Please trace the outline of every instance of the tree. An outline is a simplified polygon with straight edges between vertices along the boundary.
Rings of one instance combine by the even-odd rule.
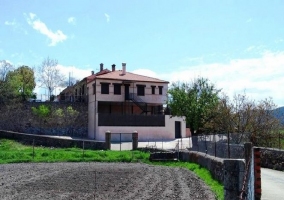
[[[248,140],[254,144],[254,145],[273,146],[274,139],[279,130],[281,126],[280,121],[275,116],[275,110],[276,106],[271,98],[262,100],[258,102],[251,100],[244,94],[239,94],[234,96],[232,101],[225,95],[221,97],[217,107],[215,109],[217,116],[210,121],[206,126],[210,127],[212,131],[224,133],[238,133],[237,137],[233,138],[235,143],[239,143],[244,140]]]
[[[8,62],[4,60],[0,61],[0,103],[7,102],[7,101],[11,95],[11,91],[8,84],[7,78],[8,73],[14,69],[13,65]]]
[[[4,60],[0,61],[0,82],[6,81],[7,75],[8,73],[14,69],[13,65],[8,62]]]
[[[33,91],[36,85],[35,80],[34,71],[32,68],[23,65],[23,66],[20,67],[13,71],[8,73],[8,81],[10,85],[11,88],[13,88],[14,95],[16,96],[20,96],[22,99],[24,101],[33,96]]]
[[[39,77],[40,87],[44,87],[48,89],[49,97],[53,94],[54,89],[59,86],[64,82],[65,78],[58,68],[58,61],[55,59],[50,59],[48,56],[47,58],[43,60],[42,64],[38,67]]]
[[[191,83],[179,83],[181,82],[173,83],[168,92],[169,96],[168,102],[168,106],[171,110],[171,114],[178,116],[185,116],[187,125],[189,127],[192,134],[199,133],[205,128],[205,124],[213,118],[214,118],[216,114],[213,109],[218,105],[219,100],[218,95],[220,90],[216,89],[214,85],[208,81],[210,80],[200,77],[196,79]]]

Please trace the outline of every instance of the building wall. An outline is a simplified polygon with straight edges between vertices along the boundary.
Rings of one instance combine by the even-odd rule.
[[[166,114],[165,119],[165,127],[138,127],[134,126],[130,127],[120,126],[121,127],[107,126],[98,126],[96,129],[96,138],[91,138],[101,141],[105,141],[105,133],[106,131],[110,131],[113,133],[132,133],[133,131],[137,131],[138,133],[138,140],[140,141],[157,140],[171,140],[175,139],[175,121],[180,121],[181,123],[181,135],[182,137],[186,137],[186,125],[185,118],[183,117],[172,117]],[[123,137],[122,140],[124,139]]]
[[[137,85],[146,85],[145,90],[145,96],[139,96],[144,102],[156,104],[165,104],[167,100],[167,96],[168,84],[166,83],[156,83],[140,82],[136,82],[134,83],[130,83],[129,92],[137,94]],[[97,79],[96,82],[96,89],[97,97],[96,96],[97,101],[115,101],[120,102],[125,100],[125,88],[123,84],[121,87],[121,95],[114,95],[114,87],[113,83],[118,83],[122,84],[122,82],[121,81],[109,80],[103,80]],[[101,94],[101,82],[106,83],[110,83],[109,86],[109,94]],[[88,84],[89,92],[90,90],[89,95],[93,97],[92,88],[92,84],[95,83],[95,82],[92,82]],[[158,86],[163,86],[163,88],[162,95],[159,94],[159,90]],[[151,86],[153,85],[156,86],[155,90],[155,94],[152,95],[152,90]]]
[[[96,102],[92,101],[93,102],[89,102],[88,107],[88,137],[91,138],[96,138],[95,131],[95,127],[96,123],[95,125],[96,120],[95,109]]]

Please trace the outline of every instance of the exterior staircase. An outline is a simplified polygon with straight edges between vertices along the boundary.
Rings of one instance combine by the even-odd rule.
[[[145,114],[143,113],[147,114],[149,112],[147,107],[147,103],[145,102],[139,97],[135,94],[133,93],[129,93],[129,99],[133,102],[142,110],[141,114]]]

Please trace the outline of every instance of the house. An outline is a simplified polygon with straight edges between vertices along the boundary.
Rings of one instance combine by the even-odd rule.
[[[60,95],[59,100],[59,101],[70,102],[74,102],[74,93],[73,89],[74,90],[73,86],[68,86],[68,87],[64,89],[64,90],[60,92],[59,97]]]
[[[100,66],[100,70],[99,72],[95,74],[94,71],[91,71],[91,75],[87,77],[86,77],[80,81],[79,80],[73,85],[69,86],[63,90],[60,94],[60,101],[71,102],[88,102],[88,98],[87,83],[93,80],[97,76],[106,73],[110,72],[111,71],[107,69],[103,69],[103,63],[101,63]]]
[[[126,63],[122,63],[122,70],[116,70],[116,66],[112,64],[112,70],[104,70],[102,64],[99,72],[88,78],[86,78],[88,99],[88,138],[105,141],[105,132],[109,131],[113,133],[132,133],[133,131],[137,131],[139,136],[139,141],[158,140],[166,140],[178,138],[186,136],[186,123],[184,117],[176,117],[164,114],[163,107],[166,103],[168,86],[169,82],[155,78],[140,75],[129,72],[126,69]]]

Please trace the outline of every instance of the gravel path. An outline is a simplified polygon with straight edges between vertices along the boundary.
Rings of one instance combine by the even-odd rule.
[[[150,199],[152,200],[157,199],[202,199],[211,200],[215,199],[214,195],[206,185],[190,171],[182,168],[174,168],[158,166],[154,166],[138,163],[133,164],[131,163],[32,163],[28,164],[10,164],[0,165],[0,199],[3,200],[27,199],[31,200],[58,199],[66,200],[77,199],[103,200],[110,199],[121,199],[126,200],[139,199],[143,200]]]

